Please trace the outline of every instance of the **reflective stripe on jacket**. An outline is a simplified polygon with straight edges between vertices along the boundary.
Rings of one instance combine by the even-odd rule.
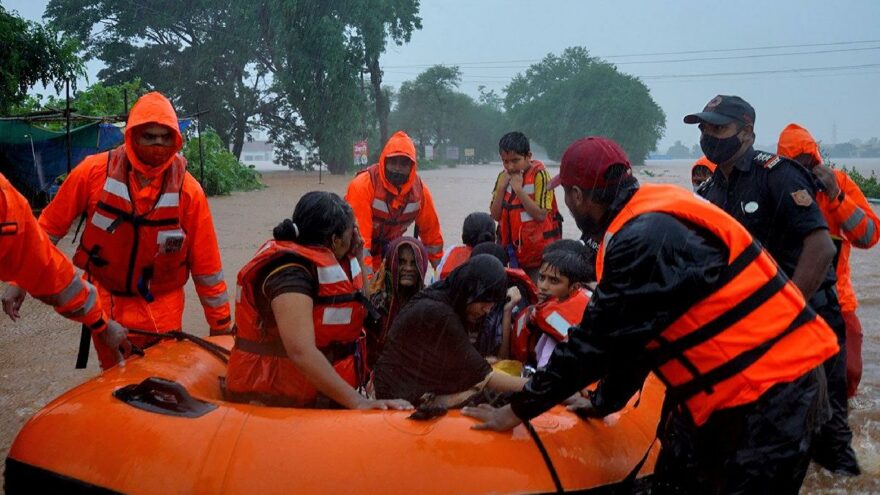
[[[646,184],[642,186],[612,221],[599,248],[596,270],[601,285],[604,254],[615,233],[632,218],[650,212],[666,213],[711,233],[727,246],[729,252],[728,269],[720,278],[718,291],[707,295],[665,329],[646,346],[646,356],[658,377],[667,384],[667,396],[685,405],[697,425],[703,424],[714,411],[753,402],[773,385],[791,381],[816,367],[838,351],[835,335],[827,325],[805,302],[802,295],[771,258],[753,239],[746,229],[718,208],[682,189],[674,186]]]
[[[531,268],[540,266],[543,249],[552,242],[561,238],[562,233],[559,213],[554,196],[551,208],[546,214],[542,222],[536,221],[525,209],[518,195],[509,187],[503,192],[504,196],[499,226],[500,234],[500,244],[505,247],[512,246],[520,267]],[[543,163],[537,160],[532,160],[529,169],[524,172],[522,189],[531,199],[535,201],[535,178],[538,173],[545,170]]]
[[[450,247],[446,252],[437,267],[438,276],[437,280],[441,280],[446,277],[456,268],[464,263],[470,258],[473,247],[462,244]]]
[[[13,282],[36,298],[53,307],[61,315],[90,327],[95,331],[104,330],[107,321],[95,287],[82,279],[66,256],[53,244],[34,218],[27,200],[0,173],[0,271],[0,280]]]
[[[360,291],[363,287],[360,266],[356,258],[348,258],[343,262],[350,263],[351,279],[331,251],[325,248],[302,246],[292,242],[270,240],[261,247],[253,259],[239,272],[236,296],[236,309],[237,341],[230,357],[226,380],[227,390],[236,393],[262,394],[290,399],[296,406],[313,404],[318,392],[285,353],[275,318],[267,318],[258,311],[256,294],[262,269],[283,256],[297,255],[314,263],[318,284],[318,295],[313,306],[313,319],[316,347],[324,352],[342,378],[355,387],[359,385],[353,346],[357,345],[362,333],[366,311]],[[330,349],[351,348],[351,352],[333,351],[336,357],[331,356]]]
[[[188,240],[180,222],[180,193],[186,169],[185,160],[178,155],[166,171],[162,189],[152,209],[143,214],[137,214],[132,202],[128,185],[130,167],[123,146],[107,153],[107,175],[95,209],[91,212],[73,259],[75,265],[85,270],[106,289],[112,293],[126,296],[139,295],[150,302],[154,293],[165,293],[182,287],[188,279],[189,273],[186,257],[189,250]]]
[[[552,298],[545,302],[536,306],[533,318],[538,328],[558,342],[566,340],[570,328],[579,324],[590,299],[589,293],[584,289],[578,289],[575,294],[562,301]]]

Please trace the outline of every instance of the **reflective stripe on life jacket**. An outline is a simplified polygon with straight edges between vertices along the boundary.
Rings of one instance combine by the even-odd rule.
[[[314,402],[318,392],[287,356],[282,344],[278,328],[273,317],[264,317],[258,309],[256,296],[264,267],[284,256],[295,255],[314,263],[318,284],[318,295],[314,301],[312,314],[316,345],[328,358],[338,373],[352,386],[359,386],[359,372],[362,362],[358,364],[354,351],[362,333],[365,310],[360,265],[354,257],[343,260],[350,265],[351,278],[328,248],[302,246],[292,242],[270,240],[261,247],[253,259],[239,272],[235,313],[237,329],[237,343],[231,354],[226,379],[227,390],[238,393],[252,393],[289,398],[299,405],[308,405]]]
[[[697,302],[646,346],[646,355],[658,377],[667,384],[667,397],[685,405],[697,425],[703,424],[714,411],[753,402],[774,384],[792,381],[816,367],[839,350],[834,334],[823,320],[807,305],[798,289],[783,273],[769,255],[756,243],[746,229],[720,209],[676,186],[644,184],[612,221],[599,248],[596,270],[601,287],[605,251],[618,230],[637,215],[654,212],[666,213],[711,233],[726,245],[729,251],[728,268],[718,281],[718,289]]]
[[[543,221],[538,222],[526,211],[520,199],[509,185],[504,192],[501,216],[499,225],[501,246],[513,246],[517,261],[520,267],[531,268],[540,266],[543,249],[552,242],[561,238],[561,219],[554,196],[551,206]],[[535,179],[539,172],[546,170],[542,162],[532,159],[531,166],[523,173],[523,191],[535,202]],[[544,185],[549,188],[549,183]]]
[[[370,255],[381,257],[385,246],[391,241],[402,236],[406,230],[417,218],[420,210],[423,196],[423,187],[421,179],[416,176],[411,187],[401,199],[396,192],[388,191],[384,186],[379,173],[379,164],[374,164],[358,173],[368,173],[374,188],[374,196],[371,204],[373,225]]]
[[[529,276],[521,269],[506,268],[508,280],[508,287],[514,286],[518,288],[523,298],[529,306],[518,313],[511,329],[510,344],[510,353],[513,358],[524,363],[534,361],[534,349],[540,333],[536,328],[527,326],[528,318],[522,319],[526,315],[530,314],[538,300],[537,289]]]
[[[464,244],[453,246],[446,252],[437,267],[438,280],[441,280],[447,277],[454,269],[463,264],[469,259],[473,248]]]
[[[74,264],[88,272],[90,277],[111,293],[129,296],[138,294],[149,302],[155,294],[163,294],[182,287],[189,278],[189,269],[186,260],[189,249],[188,239],[180,224],[180,194],[186,172],[186,161],[178,154],[163,176],[161,191],[152,208],[144,214],[136,213],[128,185],[130,167],[123,145],[107,153],[107,176],[94,211],[89,212],[89,218],[73,258]]]
[[[554,298],[536,306],[533,318],[535,323],[540,330],[552,337],[555,341],[560,342],[567,339],[570,328],[579,324],[590,299],[590,293],[585,289],[578,289],[576,293],[563,301]]]

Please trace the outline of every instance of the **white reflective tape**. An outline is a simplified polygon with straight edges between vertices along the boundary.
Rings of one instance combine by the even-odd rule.
[[[179,193],[165,193],[160,196],[159,200],[156,205],[156,208],[165,207],[179,207]]]
[[[405,214],[412,213],[417,211],[421,208],[419,203],[408,203],[405,208],[403,212]]]
[[[523,222],[527,222],[532,221],[534,220],[532,216],[528,213],[526,211],[522,211],[521,213],[520,211],[520,221]]]
[[[361,268],[360,264],[356,258],[351,258],[350,262],[350,266],[352,275],[352,279],[354,279],[360,275],[361,273]]]
[[[115,220],[105,216],[95,211],[92,216],[91,222],[96,226],[102,230],[107,231],[110,226]]]
[[[127,186],[123,183],[115,179],[108,177],[104,185],[104,190],[129,202],[131,202]]]
[[[386,203],[378,199],[374,199],[372,205],[373,209],[375,209],[381,211],[385,213],[389,213],[389,210]]]
[[[535,188],[534,184],[528,184],[522,186],[522,190],[527,194],[534,194],[535,190]]]
[[[332,284],[346,281],[347,279],[346,275],[342,267],[337,264],[332,266],[320,267],[317,268],[317,272],[319,284]]]
[[[328,307],[323,310],[322,323],[325,325],[343,325],[351,323],[352,308],[346,307],[342,308]]]
[[[527,319],[527,312],[524,312],[521,316],[521,317],[517,319],[516,326],[516,336],[519,337],[525,327]]]
[[[214,296],[200,296],[200,300],[203,306],[207,306],[213,308],[218,308],[223,306],[229,302],[228,296],[225,292],[221,294]]]
[[[222,270],[213,274],[201,275],[192,275],[193,280],[196,285],[206,286],[210,286],[218,284],[224,280],[224,274]]]
[[[572,325],[558,312],[554,311],[546,318],[546,322],[558,332],[564,339],[568,337],[569,330]]]

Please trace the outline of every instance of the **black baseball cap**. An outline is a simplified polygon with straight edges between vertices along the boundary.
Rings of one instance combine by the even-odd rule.
[[[689,124],[697,124],[703,122],[715,125],[725,125],[735,121],[745,124],[754,124],[755,120],[755,110],[750,104],[738,96],[718,95],[707,103],[702,112],[688,115],[684,117],[684,123]]]

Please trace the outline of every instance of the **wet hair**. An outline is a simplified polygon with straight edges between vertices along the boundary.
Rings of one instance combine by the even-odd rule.
[[[614,164],[607,169],[604,176],[606,183],[605,187],[598,187],[587,192],[593,200],[604,205],[610,205],[619,195],[621,191],[626,190],[639,183],[626,166],[622,164]]]
[[[703,165],[695,165],[692,169],[691,175],[693,177],[699,174],[711,174],[711,170],[707,166]]]
[[[473,212],[466,217],[464,221],[462,233],[462,240],[465,245],[472,247],[484,242],[495,242],[496,238],[496,224],[490,215],[484,212]]]
[[[508,266],[510,261],[507,251],[501,246],[493,242],[484,242],[476,245],[471,252],[471,258],[481,254],[487,254],[493,256],[500,261],[504,266]]]
[[[528,138],[523,133],[516,131],[505,134],[499,141],[499,153],[504,152],[513,152],[524,156],[530,153],[530,146]]]
[[[286,219],[275,227],[273,231],[273,237],[280,241],[293,241],[303,245],[315,245],[330,246],[334,235],[339,237],[350,227],[354,224],[354,218],[353,211],[348,203],[335,193],[320,191],[312,191],[301,197],[295,208],[291,219]]]
[[[590,261],[592,257],[588,248],[580,241],[569,239],[561,239],[552,243],[545,248],[542,254],[542,264],[546,264],[556,270],[562,275],[568,278],[570,284],[592,282],[595,278],[595,272]]]

